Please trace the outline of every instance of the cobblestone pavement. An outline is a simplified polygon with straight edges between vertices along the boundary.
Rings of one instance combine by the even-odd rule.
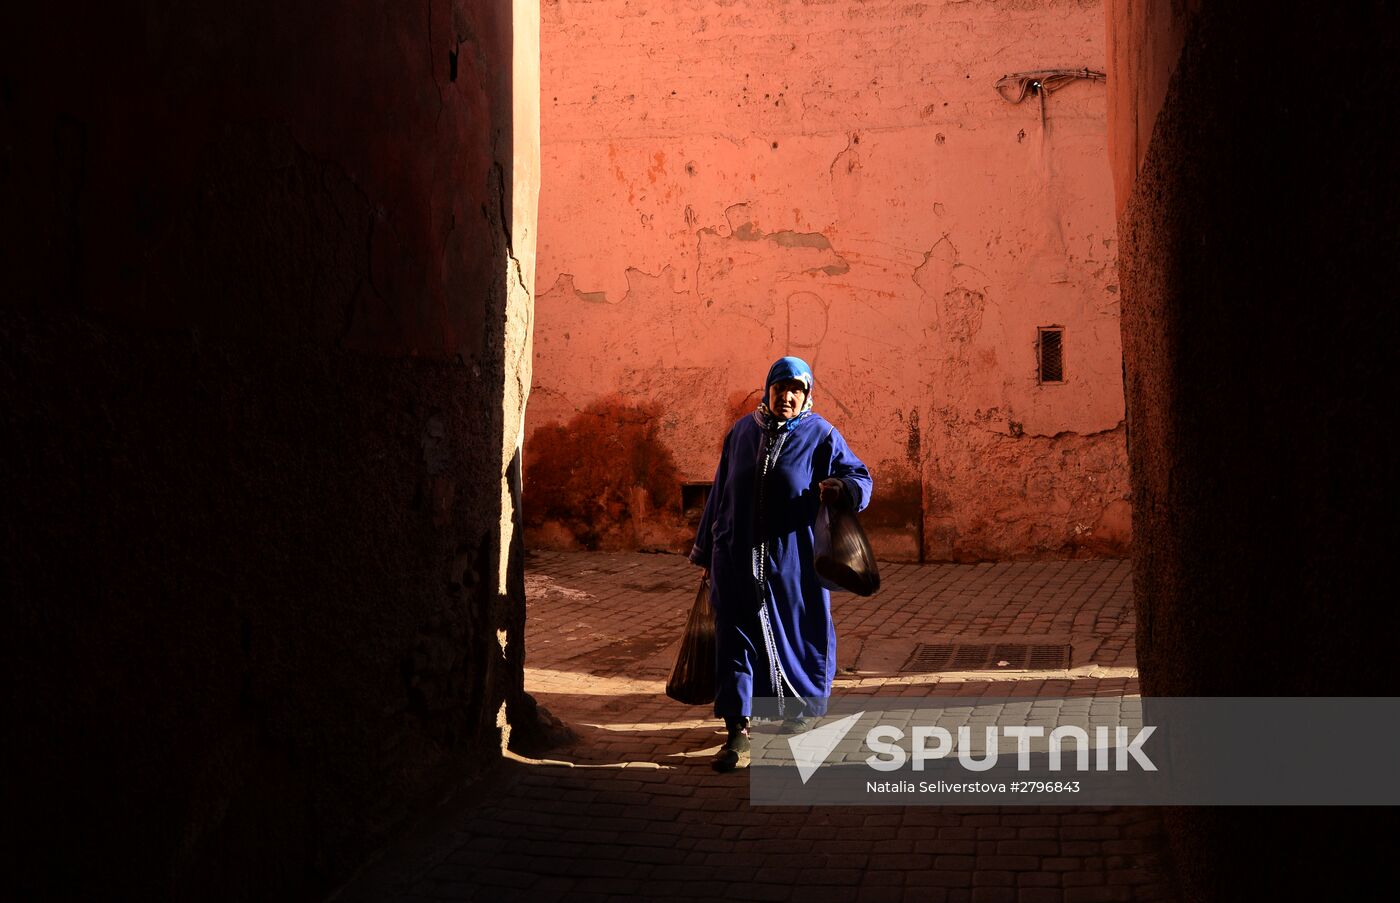
[[[708,706],[685,707],[664,696],[664,685],[701,572],[676,555],[553,553],[533,554],[527,561],[527,690],[577,733],[577,740],[538,759],[512,760],[472,806],[399,851],[340,895],[344,899],[459,900],[599,900],[622,897],[795,901],[966,901],[970,903],[1066,903],[1169,900],[1159,811],[1151,807],[750,807],[746,771],[716,775],[708,761],[724,737]],[[1134,660],[1130,565],[1116,559],[964,565],[881,565],[883,588],[873,598],[833,595],[839,653],[835,694],[927,695],[1121,698],[1139,693]],[[902,674],[898,672],[916,641],[990,642],[1000,639],[1070,644],[1071,669],[1055,672]]]

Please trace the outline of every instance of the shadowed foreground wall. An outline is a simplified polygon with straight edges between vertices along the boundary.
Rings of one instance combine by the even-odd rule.
[[[255,0],[238,3],[111,3],[99,10],[7,13],[0,77],[4,138],[0,151],[0,393],[5,411],[0,493],[5,499],[6,690],[10,695],[4,744],[7,885],[30,897],[279,899],[316,897],[345,876],[397,826],[497,757],[522,683],[523,595],[508,468],[517,453],[529,359],[528,330],[537,176],[537,9],[532,3],[436,1],[411,7],[367,0],[289,5]]]
[[[678,0],[548,0],[543,4],[542,115],[543,162],[536,372],[531,428],[569,421],[599,398],[659,408],[658,432],[686,481],[710,481],[736,406],[751,410],[771,360],[789,352],[810,361],[816,374],[816,404],[876,474],[876,492],[863,520],[882,558],[948,560],[1126,554],[1130,540],[1112,189],[1105,157],[1106,92],[1102,82],[1076,80],[1039,102],[1008,103],[992,87],[1003,74],[1027,70],[1105,66],[1103,11],[1097,0],[949,3]],[[1065,327],[1065,382],[1041,385],[1037,379],[1037,327]],[[678,486],[651,506],[674,512],[682,499]],[[527,442],[527,499],[534,485]]]
[[[1115,1],[1110,7],[1115,169],[1120,175],[1124,350],[1134,506],[1134,575],[1138,612],[1137,648],[1145,696],[1380,696],[1400,691],[1392,663],[1398,616],[1390,599],[1396,541],[1393,376],[1400,260],[1400,174],[1395,165],[1395,111],[1384,90],[1400,77],[1400,10],[1384,4],[1165,4],[1144,7]],[[1367,899],[1392,882],[1390,840],[1398,824],[1395,809],[1206,808],[1168,810],[1171,838],[1187,900],[1336,899],[1357,887]],[[1365,742],[1365,724],[1338,739],[1337,767],[1344,767],[1347,742]],[[1260,756],[1288,737],[1260,737]],[[1326,781],[1326,773],[1296,776],[1300,781]]]

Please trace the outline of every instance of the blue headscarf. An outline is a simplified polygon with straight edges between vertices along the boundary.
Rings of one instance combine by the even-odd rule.
[[[814,379],[810,366],[798,357],[786,356],[779,359],[771,366],[764,384],[762,397],[754,414],[756,421],[769,430],[789,431],[810,415],[812,406],[812,390]],[[802,410],[791,419],[783,420],[770,410],[767,401],[772,384],[787,379],[797,379],[803,382],[805,387],[805,398]]]

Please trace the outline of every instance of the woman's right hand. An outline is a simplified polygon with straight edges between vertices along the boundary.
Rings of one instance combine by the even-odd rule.
[[[827,478],[820,483],[820,500],[829,504],[834,503],[840,499],[845,491],[845,483],[838,478]]]

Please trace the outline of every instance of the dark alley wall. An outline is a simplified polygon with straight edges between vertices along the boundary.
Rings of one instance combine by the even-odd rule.
[[[1371,696],[1397,693],[1391,651],[1398,621],[1387,584],[1396,544],[1393,367],[1400,252],[1400,172],[1394,164],[1395,107],[1381,88],[1400,77],[1400,9],[1382,4],[1119,4],[1111,6],[1116,168],[1130,191],[1119,198],[1128,438],[1134,498],[1134,574],[1138,613],[1137,650],[1145,696]],[[1168,812],[1173,845],[1188,900],[1333,899],[1354,885],[1377,892],[1389,857],[1386,838],[1397,827],[1394,809],[1190,809]],[[1143,79],[1159,78],[1164,90],[1154,125],[1121,112],[1143,102]],[[1149,55],[1182,46],[1173,69],[1150,65]],[[1260,738],[1260,755],[1288,738]],[[1185,22],[1186,5],[1202,7]]]
[[[7,883],[24,897],[306,899],[334,886],[403,821],[498,757],[522,677],[523,587],[507,469],[518,445],[529,359],[528,326],[537,176],[537,62],[517,86],[512,57],[536,53],[538,9],[508,0],[405,5],[367,0],[122,3],[7,10],[0,35],[0,387],[5,415],[0,490],[5,502],[6,687],[11,699],[4,740],[5,809],[19,842],[7,845]]]

